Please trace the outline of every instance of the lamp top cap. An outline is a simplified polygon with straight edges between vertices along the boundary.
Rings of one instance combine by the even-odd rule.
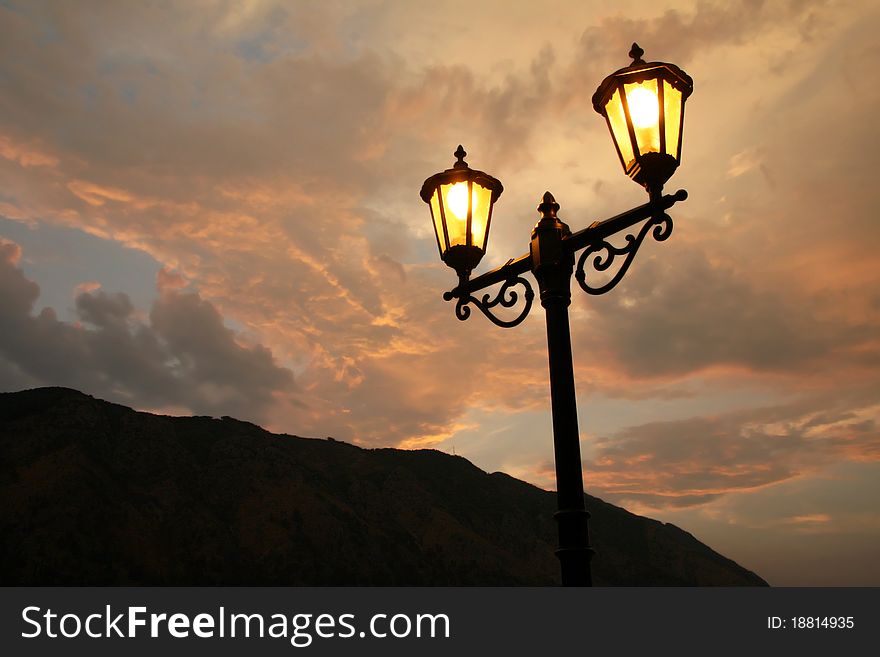
[[[460,143],[454,154],[456,158],[456,162],[454,163],[453,168],[468,168],[467,164],[464,160],[464,158],[467,154]]]
[[[637,83],[649,78],[661,76],[682,92],[682,99],[689,97],[693,90],[693,79],[677,65],[665,62],[647,62],[642,59],[645,51],[634,41],[628,55],[633,61],[628,65],[607,76],[598,87],[592,98],[594,109],[600,114],[604,116],[606,103],[611,97],[614,92],[624,81]]]
[[[641,64],[646,63],[642,59],[642,55],[644,55],[644,50],[635,42],[634,42],[629,53],[629,57],[633,60],[632,64]]]
[[[491,201],[495,203],[503,191],[503,184],[497,179],[482,171],[471,169],[464,159],[467,154],[462,145],[459,145],[454,153],[456,160],[452,167],[434,175],[425,180],[420,193],[421,197],[426,203],[430,203],[438,185],[453,184],[461,182],[471,181],[491,191]]]

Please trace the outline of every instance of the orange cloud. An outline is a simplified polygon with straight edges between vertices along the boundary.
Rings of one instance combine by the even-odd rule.
[[[180,290],[183,280],[241,329],[241,340],[267,345],[303,382],[297,397],[279,401],[274,426],[302,432],[339,433],[372,444],[415,444],[451,434],[471,408],[499,413],[547,408],[546,349],[541,310],[515,331],[499,331],[478,316],[460,324],[438,295],[455,281],[450,271],[436,263],[425,210],[414,192],[440,159],[440,143],[474,139],[482,166],[509,182],[493,232],[493,258],[510,244],[514,255],[525,249],[537,189],[553,179],[565,190],[565,215],[574,227],[644,200],[619,172],[601,121],[589,122],[589,97],[599,78],[626,60],[617,42],[634,31],[664,36],[667,57],[706,75],[724,47],[738,54],[723,60],[735,76],[768,69],[760,54],[780,36],[819,28],[834,12],[793,7],[727,8],[700,4],[649,18],[569,12],[571,30],[551,48],[521,49],[508,64],[496,60],[511,32],[485,32],[486,42],[476,45],[504,72],[474,67],[453,52],[435,61],[415,32],[391,28],[405,13],[365,26],[364,42],[389,29],[401,39],[372,41],[376,49],[317,53],[299,21],[304,11],[332,46],[332,9],[299,10],[277,18],[277,31],[260,32],[270,7],[238,12],[176,10],[173,22],[133,9],[138,18],[106,17],[114,29],[98,29],[67,8],[46,10],[61,32],[55,47],[39,48],[39,25],[18,15],[5,25],[3,47],[23,54],[3,60],[15,81],[33,77],[40,88],[64,90],[66,100],[35,104],[11,95],[9,119],[26,138],[3,144],[13,199],[7,202],[21,220],[60,222],[150,253],[163,267],[156,280],[162,290]],[[698,191],[676,214],[676,232],[668,244],[646,244],[624,285],[606,298],[586,299],[576,291],[571,311],[579,391],[655,404],[684,397],[700,398],[704,382],[807,393],[833,389],[834,372],[851,382],[870,377],[877,317],[854,309],[871,307],[867,291],[856,295],[845,281],[851,271],[867,282],[874,258],[843,247],[817,251],[816,229],[826,236],[825,211],[812,210],[808,199],[797,205],[797,231],[769,214],[776,206],[763,188],[736,189],[759,160],[775,167],[779,194],[814,199],[776,171],[782,149],[769,128],[752,133],[749,115],[727,113],[737,86],[710,96],[696,96],[681,179]],[[136,61],[100,66],[110,35],[125,35],[135,23],[145,36]],[[772,116],[783,88],[769,71],[753,88]],[[724,182],[732,223],[715,224],[716,184],[728,171],[742,174]],[[96,46],[73,61],[64,49],[67,37],[88,33]],[[827,302],[805,286],[807,270],[836,284]],[[807,234],[815,259],[781,249],[794,235]],[[785,79],[806,79],[823,54],[810,52]],[[260,53],[241,53],[240,38],[255,29]],[[767,278],[768,262],[792,268],[790,275]],[[634,467],[657,456],[640,451],[626,456]],[[289,34],[302,36],[303,50],[289,48]],[[402,62],[397,47],[422,53]],[[735,463],[714,474],[734,478]],[[161,52],[147,37],[163,34]],[[835,267],[819,266],[831,252]],[[861,443],[852,456],[870,454]]]
[[[56,167],[59,163],[59,158],[43,149],[36,142],[26,143],[16,141],[7,135],[0,134],[0,156],[6,159],[17,163],[24,168],[41,167],[47,167],[51,168]]]
[[[99,290],[102,286],[100,282],[96,281],[84,281],[76,285],[74,289],[75,295],[78,296],[81,294],[85,294]]]
[[[156,279],[157,289],[162,293],[168,291],[179,290],[186,287],[188,283],[185,277],[178,272],[170,270],[166,267],[161,267],[157,273],[157,281]]]
[[[783,521],[792,524],[825,524],[831,522],[832,519],[830,515],[826,514],[810,514],[806,515],[802,515],[789,518]]]

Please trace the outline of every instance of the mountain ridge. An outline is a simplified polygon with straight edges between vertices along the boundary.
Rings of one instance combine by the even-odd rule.
[[[0,395],[0,526],[2,563],[0,583],[7,585],[76,584],[99,585],[558,585],[558,565],[555,555],[555,494],[501,473],[486,473],[462,457],[431,450],[365,449],[342,441],[273,434],[254,424],[229,417],[170,417],[141,412],[66,388],[40,388]],[[704,545],[683,529],[640,516],[588,495],[592,541],[598,553],[592,564],[596,585],[766,585],[763,579]]]

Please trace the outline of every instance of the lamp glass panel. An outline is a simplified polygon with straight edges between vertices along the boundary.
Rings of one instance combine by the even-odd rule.
[[[440,212],[439,201],[440,196],[439,191],[435,189],[434,193],[431,198],[430,206],[441,257],[442,257],[448,247],[446,243],[442,221],[442,216]]]
[[[467,218],[468,204],[467,181],[459,182],[441,185],[441,191],[445,212],[446,224],[449,240],[449,247],[467,244]]]
[[[624,83],[624,90],[640,155],[650,152],[660,152],[659,126],[660,112],[658,96],[657,79],[651,79],[638,83]]]
[[[605,106],[606,115],[612,132],[612,136],[619,150],[622,161],[625,171],[629,171],[634,161],[634,153],[626,123],[626,119],[619,88],[617,88],[612,96]]]
[[[446,225],[449,237],[449,246],[468,244],[467,235],[468,189],[468,181],[441,185],[441,190],[446,216]],[[471,197],[471,206],[472,218],[471,222],[472,244],[482,248],[485,240],[487,223],[491,199],[491,191],[473,182]]]
[[[472,224],[473,244],[485,252],[486,246],[488,221],[491,204],[491,190],[484,187],[474,182],[472,192],[472,202],[473,206],[472,215]]]
[[[681,122],[682,96],[681,91],[673,87],[668,81],[663,81],[664,87],[663,93],[664,99],[664,116],[666,136],[666,151],[680,161],[680,146],[679,141]]]

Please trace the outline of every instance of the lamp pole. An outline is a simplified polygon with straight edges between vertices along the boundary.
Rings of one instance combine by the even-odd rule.
[[[510,328],[519,325],[529,313],[535,296],[530,283],[522,275],[530,271],[536,280],[546,321],[558,511],[554,515],[558,525],[558,549],[563,586],[591,586],[591,550],[588,527],[589,514],[585,508],[569,318],[572,275],[586,294],[599,295],[608,292],[621,281],[648,233],[658,242],[666,240],[672,232],[672,219],[665,211],[688,196],[684,190],[664,196],[661,189],[679,165],[685,101],[693,89],[692,79],[677,66],[661,62],[643,62],[641,49],[634,43],[630,53],[633,63],[607,77],[593,96],[594,109],[605,117],[625,172],[648,191],[649,202],[574,233],[558,216],[559,205],[548,190],[537,209],[540,217],[532,232],[529,252],[473,279],[470,274],[485,253],[494,204],[504,190],[499,180],[467,166],[464,149],[459,145],[454,166],[425,180],[420,196],[430,206],[441,259],[458,273],[459,284],[442,296],[447,301],[456,300],[455,313],[458,320],[467,320],[474,306],[499,327]],[[516,316],[506,319],[495,314],[495,307],[512,308],[523,305]],[[496,296],[473,294],[500,283]],[[614,273],[604,282],[594,283],[592,273]],[[608,239],[623,233],[625,244],[617,246]]]
[[[585,508],[568,307],[571,301],[571,279],[574,267],[574,256],[564,248],[564,239],[571,235],[570,228],[557,217],[559,206],[548,190],[538,208],[541,217],[533,230],[530,246],[532,269],[539,286],[541,303],[545,310],[549,363],[552,421],[556,470],[558,510],[554,516],[558,524],[559,541],[556,554],[560,561],[563,585],[578,586],[592,586],[590,563],[593,553],[589,543],[588,522],[589,515]]]

